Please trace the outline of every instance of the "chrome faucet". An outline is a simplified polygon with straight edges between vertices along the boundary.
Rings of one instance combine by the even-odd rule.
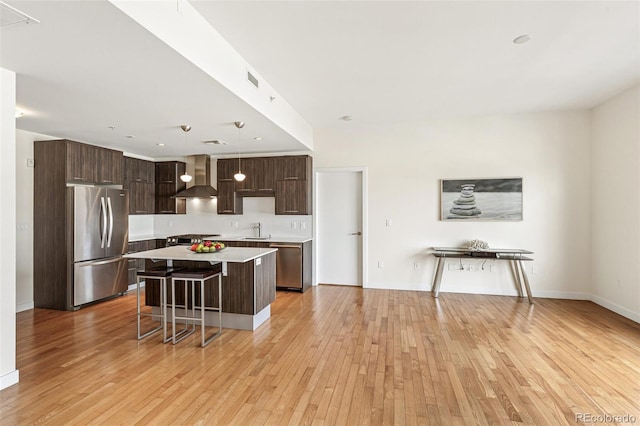
[[[257,230],[258,234],[257,237],[261,237],[261,223],[259,222],[252,228],[255,230]]]

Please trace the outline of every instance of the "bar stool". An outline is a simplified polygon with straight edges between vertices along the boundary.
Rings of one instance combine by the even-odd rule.
[[[140,340],[162,329],[163,331],[163,343],[168,342],[166,326],[167,318],[166,306],[167,304],[167,292],[166,294],[167,281],[171,278],[172,274],[184,268],[162,267],[155,268],[150,268],[146,270],[137,272],[137,286],[136,290],[137,300],[137,338]],[[150,279],[156,279],[160,281],[160,313],[141,312],[140,295],[140,283],[141,279],[145,280]],[[141,335],[141,317],[148,316],[154,318],[159,318],[161,322],[159,326],[152,329]]]
[[[221,264],[217,263],[213,269],[188,269],[172,274],[171,284],[172,292],[172,300],[176,300],[175,295],[176,284],[183,282],[185,291],[185,316],[176,316],[175,304],[172,305],[172,340],[174,345],[195,331],[196,322],[200,324],[201,332],[201,346],[204,347],[214,339],[220,335],[222,331],[222,281]],[[216,276],[218,279],[218,307],[205,307],[205,284],[212,281]],[[218,312],[218,328],[217,332],[208,338],[205,338],[205,310],[212,310]],[[196,318],[196,282],[200,283],[200,318]],[[176,320],[181,320],[185,321],[185,328],[176,334]],[[191,316],[189,316],[189,310],[187,306],[189,282],[191,285]],[[192,322],[192,327],[189,331],[188,323]]]

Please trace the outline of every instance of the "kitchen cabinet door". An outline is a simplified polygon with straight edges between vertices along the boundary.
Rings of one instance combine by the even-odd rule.
[[[97,157],[98,148],[93,146],[71,141],[66,141],[66,178],[67,182],[91,184],[97,181],[96,165],[98,161],[98,155]]]
[[[118,185],[123,183],[123,156],[122,152],[104,148],[96,148],[96,161],[97,183],[103,185]]]
[[[129,157],[124,157],[124,177],[125,181],[134,182],[155,183],[155,166],[153,162]]]
[[[238,158],[232,158],[230,159],[221,159],[217,160],[217,182],[230,182],[234,181],[234,175],[238,170]]]
[[[282,156],[280,157],[275,157],[275,181],[288,180],[306,180],[311,179],[311,156]]]
[[[179,179],[180,175],[184,174],[186,167],[186,163],[173,161],[169,162],[161,162],[155,163],[155,214],[186,214],[186,200],[171,198],[176,193],[186,188],[186,184]]]
[[[218,181],[217,193],[218,191],[217,200],[217,214],[243,214],[243,206],[242,199],[235,190],[235,182],[233,181]]]
[[[130,209],[129,214],[133,215],[140,214],[154,214],[155,210],[155,202],[154,198],[155,188],[153,184],[142,182],[127,182],[127,188],[129,191],[129,205]]]
[[[311,202],[311,189],[308,181],[290,180],[276,181],[275,208],[275,215],[306,215],[311,214],[312,209]]]

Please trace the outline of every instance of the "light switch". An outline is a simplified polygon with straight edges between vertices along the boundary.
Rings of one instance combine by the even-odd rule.
[[[386,219],[386,227],[391,227],[392,225],[392,219]]]

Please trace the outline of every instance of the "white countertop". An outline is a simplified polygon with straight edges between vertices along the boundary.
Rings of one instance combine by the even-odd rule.
[[[136,235],[134,236],[129,236],[128,241],[129,242],[134,242],[148,240],[153,240],[157,239],[166,240],[167,236],[168,235]]]
[[[221,236],[204,236],[204,240],[223,241],[234,241],[255,242],[278,243],[304,243],[312,240],[312,237],[290,237],[272,236],[266,239],[255,239],[250,237],[244,236],[235,236],[223,235]]]
[[[128,258],[136,258],[162,260],[182,260],[212,262],[221,262],[244,263],[277,251],[275,248],[260,248],[238,247],[227,247],[220,251],[212,253],[198,253],[190,251],[188,246],[174,246],[127,254],[122,257]]]

